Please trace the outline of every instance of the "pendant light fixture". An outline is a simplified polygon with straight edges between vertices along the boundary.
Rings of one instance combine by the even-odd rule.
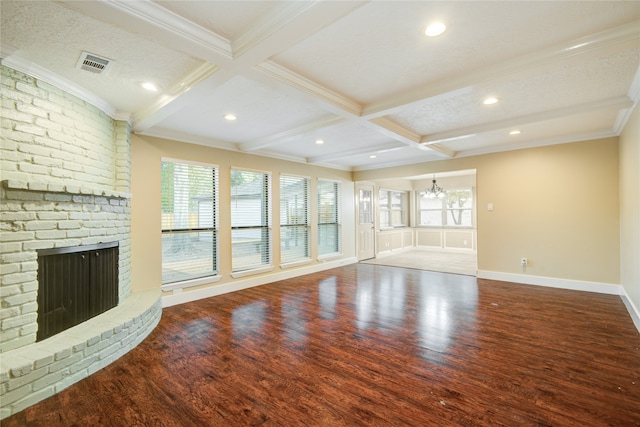
[[[432,181],[432,185],[431,188],[427,189],[425,193],[426,197],[429,198],[436,198],[436,197],[441,199],[445,197],[446,196],[446,192],[440,187],[436,184],[435,173]]]

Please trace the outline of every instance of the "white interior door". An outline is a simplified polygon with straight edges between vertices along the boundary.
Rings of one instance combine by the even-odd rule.
[[[358,238],[357,242],[358,252],[358,260],[369,259],[375,257],[375,238],[374,215],[373,203],[374,201],[373,193],[374,189],[373,185],[358,184],[357,188],[358,200]]]

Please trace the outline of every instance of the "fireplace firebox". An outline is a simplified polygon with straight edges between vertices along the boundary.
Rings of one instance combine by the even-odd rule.
[[[81,323],[116,306],[118,302],[118,264],[119,254],[118,241],[93,245],[38,250],[38,328],[36,341],[40,341]]]

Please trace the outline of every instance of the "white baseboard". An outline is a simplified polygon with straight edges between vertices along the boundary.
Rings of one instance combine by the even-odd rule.
[[[412,247],[407,247],[403,248],[393,250],[390,250],[378,252],[375,256],[375,258],[382,258],[407,252],[411,251],[416,248]]]
[[[640,333],[640,310],[629,297],[625,289],[622,285],[594,282],[536,276],[532,276],[521,274],[506,273],[482,270],[478,270],[477,274],[477,278],[481,278],[532,285],[544,286],[565,289],[592,292],[615,295],[619,295],[628,311],[636,328]]]
[[[519,283],[523,284],[544,286],[565,289],[601,293],[605,294],[620,295],[625,294],[622,285],[594,282],[582,281],[569,279],[565,279],[510,273],[499,272],[482,270],[478,270],[477,277],[479,278]]]
[[[635,325],[640,333],[640,312],[639,308],[635,305],[629,296],[626,291],[622,286],[622,299]]]
[[[448,247],[448,248],[433,246],[416,246],[411,249],[420,251],[431,252],[450,253],[477,254],[477,251],[473,249],[463,248],[456,248]]]
[[[213,286],[202,289],[163,296],[162,301],[163,308],[198,300],[227,293],[241,290],[274,282],[289,279],[303,275],[317,272],[359,262],[356,257],[326,261],[302,268],[288,269],[277,273],[253,277],[242,280],[235,280],[232,282]]]

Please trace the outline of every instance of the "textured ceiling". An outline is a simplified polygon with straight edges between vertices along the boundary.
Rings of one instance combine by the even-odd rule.
[[[640,97],[640,1],[519,2],[331,1],[305,2],[276,1],[1,1],[1,33],[2,63],[77,92],[113,116],[130,118],[134,132],[348,170],[362,170],[618,135],[631,109]],[[109,73],[99,76],[75,68],[83,50],[115,61]],[[447,32],[433,39],[423,35],[427,25],[437,19],[447,24]],[[151,80],[162,87],[158,93],[145,92],[138,83]],[[486,96],[496,96],[500,102],[489,106],[481,104]],[[233,112],[239,119],[229,123],[222,116]],[[518,135],[508,135],[514,128],[522,132]]]

